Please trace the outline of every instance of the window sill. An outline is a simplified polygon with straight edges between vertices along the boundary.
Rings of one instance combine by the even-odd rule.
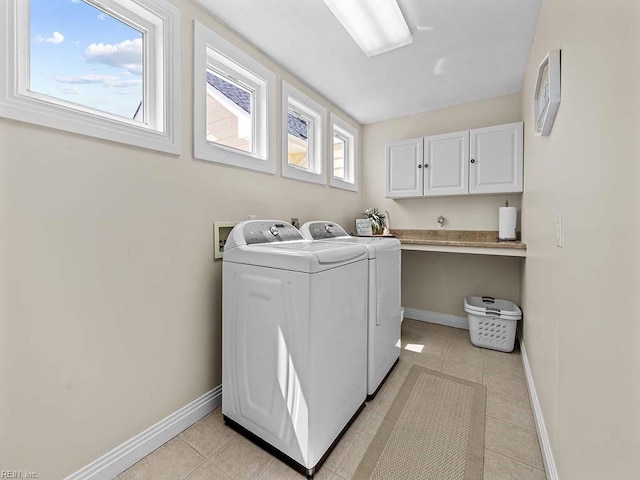
[[[357,184],[352,183],[333,177],[331,179],[330,177],[329,185],[334,188],[337,188],[354,192],[358,192],[358,188]]]
[[[287,166],[283,166],[282,177],[312,183],[318,184],[325,185],[327,184],[326,179],[322,174],[314,173],[306,171],[292,167]]]

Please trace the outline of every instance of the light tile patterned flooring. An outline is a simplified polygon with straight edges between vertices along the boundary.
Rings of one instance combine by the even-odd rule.
[[[525,381],[520,352],[516,350],[509,354],[474,347],[469,340],[468,331],[406,319],[403,324],[401,360],[376,397],[369,402],[316,475],[316,480],[350,480],[358,464],[402,384],[411,365],[416,364],[447,374],[487,385],[487,403],[485,435],[484,480],[546,480],[545,474]],[[118,476],[119,480],[251,480],[276,480],[303,479],[304,477],[224,425],[221,410],[217,409]]]

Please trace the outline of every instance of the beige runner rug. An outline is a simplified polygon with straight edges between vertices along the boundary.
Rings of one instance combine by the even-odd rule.
[[[353,480],[478,480],[483,479],[486,394],[485,386],[436,372],[413,364],[405,381],[353,476]]]

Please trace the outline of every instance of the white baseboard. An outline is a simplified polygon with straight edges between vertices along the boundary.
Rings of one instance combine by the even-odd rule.
[[[469,330],[468,318],[454,315],[416,309],[412,308],[404,307],[404,314],[405,318],[431,323]]]
[[[221,405],[222,386],[219,385],[192,402],[176,411],[141,433],[123,443],[98,459],[69,476],[64,480],[110,480],[171,439]]]
[[[559,480],[558,474],[548,434],[544,420],[538,396],[536,390],[524,342],[520,338],[520,347],[522,355],[522,360],[530,399],[533,410],[535,423],[540,443],[542,456],[546,474],[548,480]]]

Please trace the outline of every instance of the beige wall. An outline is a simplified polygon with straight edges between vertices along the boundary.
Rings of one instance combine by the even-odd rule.
[[[253,213],[259,217],[308,220],[327,217],[348,224],[361,210],[360,194],[194,160],[192,156],[192,67],[193,21],[195,17],[239,44],[292,84],[337,113],[341,112],[235,37],[186,0],[174,0],[182,10],[183,156],[174,157],[0,118],[0,250],[0,467],[33,470],[43,479],[63,478],[221,383],[220,319],[221,263],[212,261],[213,221],[240,220]]]
[[[498,230],[498,209],[507,198],[512,206],[520,207],[520,195],[469,196],[394,200],[385,198],[385,168],[384,145],[390,141],[514,122],[522,120],[520,95],[516,94],[409,116],[363,126],[363,207],[376,207],[390,212],[392,228],[438,229],[437,217],[442,214],[447,218],[446,228],[456,230]],[[419,252],[403,252],[402,300],[403,306],[442,313],[464,316],[463,297],[481,292],[518,303],[520,299],[519,292],[520,259],[461,254],[438,254]]]
[[[640,290],[640,260],[637,249],[640,242],[640,144],[637,137],[640,130],[640,3],[636,0],[589,1],[544,0],[521,99],[525,124],[525,192],[523,198],[523,236],[529,247],[523,277],[524,338],[561,480],[636,479],[640,470],[640,356],[638,348],[640,329],[637,301]],[[562,102],[550,137],[534,137],[531,104],[538,65],[548,50],[562,48]],[[564,247],[555,247],[555,215],[563,214]]]
[[[466,317],[464,309],[464,297],[468,295],[487,295],[510,300],[519,303],[520,299],[520,258],[450,253],[411,251],[402,251],[402,306]]]

